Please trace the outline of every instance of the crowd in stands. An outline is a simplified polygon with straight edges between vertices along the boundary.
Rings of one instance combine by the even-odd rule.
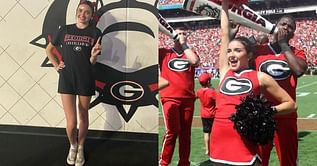
[[[297,21],[297,26],[296,35],[291,42],[291,44],[295,47],[297,47],[305,51],[308,61],[309,66],[312,66],[317,67],[317,23],[316,19],[304,19],[306,20],[301,20]]]
[[[218,57],[220,46],[220,30],[218,26],[209,26],[204,26],[189,27],[188,34],[188,44],[197,52],[201,59],[201,67],[208,67],[217,68],[218,61]],[[297,28],[295,33],[295,37],[291,41],[291,45],[305,51],[308,60],[309,66],[317,67],[317,23],[316,19],[304,19],[302,20],[296,20]],[[260,32],[245,27],[241,27],[239,32],[237,35],[247,36],[249,37],[254,36],[256,37]],[[161,33],[160,34],[160,40],[159,47],[169,47],[169,48],[173,46],[173,41],[167,36]],[[270,40],[272,38],[269,36]]]
[[[277,7],[281,9],[284,8],[296,7],[301,6],[301,7],[315,5],[317,4],[315,0],[264,0],[258,1],[260,0],[254,0],[256,1],[249,0],[249,2],[248,6],[255,10],[265,10],[276,9]]]

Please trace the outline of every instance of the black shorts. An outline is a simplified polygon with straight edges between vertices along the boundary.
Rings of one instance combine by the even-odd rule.
[[[214,118],[201,118],[203,127],[203,132],[206,133],[211,133],[211,129],[214,121]]]
[[[68,94],[84,96],[90,96],[95,95],[95,82],[93,77],[91,73],[91,75],[79,74],[74,73],[70,71],[65,70],[65,68],[61,70],[60,69],[59,74],[58,93],[64,94]]]

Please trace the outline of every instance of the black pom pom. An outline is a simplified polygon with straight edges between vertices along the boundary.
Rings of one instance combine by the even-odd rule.
[[[254,143],[263,145],[273,140],[275,128],[276,128],[276,124],[273,116],[276,112],[271,106],[269,102],[260,96],[255,96],[254,94],[250,94],[243,99],[240,104],[236,106],[236,113],[231,115],[230,120],[234,122],[234,128],[238,131],[240,135],[244,137],[250,141],[254,142]]]

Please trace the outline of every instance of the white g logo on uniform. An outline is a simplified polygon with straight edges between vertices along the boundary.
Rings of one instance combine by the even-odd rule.
[[[177,58],[173,58],[175,59],[171,59],[168,63],[168,65],[169,69],[170,69],[177,72],[182,71],[188,70],[190,65],[188,60],[187,59]]]

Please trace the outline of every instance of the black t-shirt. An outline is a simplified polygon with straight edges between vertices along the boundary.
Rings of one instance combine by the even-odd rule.
[[[62,60],[66,66],[60,72],[61,75],[60,78],[61,79],[59,83],[59,92],[71,93],[77,94],[81,94],[80,89],[91,88],[94,83],[94,79],[92,74],[92,65],[90,61],[92,47],[94,46],[97,40],[101,35],[101,31],[99,29],[92,25],[89,26],[84,29],[78,29],[75,24],[67,25],[60,28],[56,35],[53,37],[52,44],[57,47],[61,47]],[[60,86],[64,87],[66,86],[65,90],[60,90]],[[66,81],[67,85],[60,85],[61,84],[65,84]],[[69,89],[75,89],[70,91]]]
[[[69,66],[74,67],[82,68],[88,65],[89,67],[90,63],[91,50],[97,40],[100,35],[101,37],[101,31],[97,28],[91,25],[85,28],[86,29],[81,29],[77,28],[75,24],[70,24],[72,25],[67,25],[60,28],[58,32],[54,37],[52,41],[52,44],[57,47],[60,46],[62,51],[61,53],[62,55],[62,59],[67,67]]]

